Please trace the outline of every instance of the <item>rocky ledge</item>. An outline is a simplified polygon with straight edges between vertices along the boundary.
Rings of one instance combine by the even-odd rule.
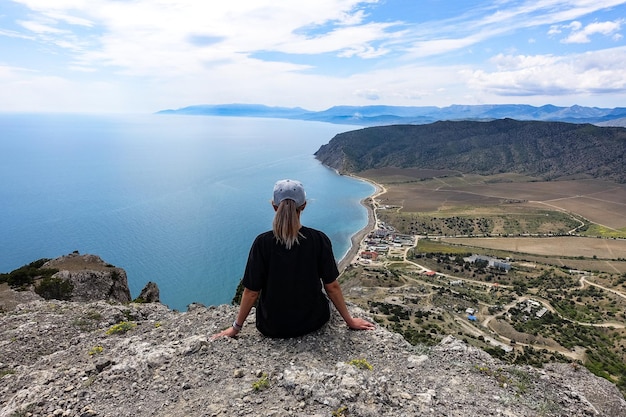
[[[358,332],[347,329],[339,316],[334,315],[324,328],[304,337],[284,340],[266,339],[255,330],[253,313],[238,338],[212,340],[210,336],[232,322],[237,308],[230,306],[207,307],[192,304],[186,312],[173,311],[158,303],[117,303],[107,302],[33,301],[18,305],[14,310],[0,314],[0,416],[173,416],[465,416],[626,416],[626,403],[614,384],[593,375],[584,368],[567,364],[551,364],[541,369],[503,364],[487,354],[452,337],[431,348],[410,346],[403,338],[380,327],[372,331]],[[349,307],[356,316],[366,317],[365,313],[354,306]]]

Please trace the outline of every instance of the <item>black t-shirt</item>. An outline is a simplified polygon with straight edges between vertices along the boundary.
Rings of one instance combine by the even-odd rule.
[[[336,280],[339,275],[338,269],[332,251],[331,241],[323,232],[303,226],[300,230],[299,244],[294,244],[290,250],[276,241],[272,230],[258,235],[251,247],[243,279],[243,285],[251,291],[261,291],[256,313],[256,325],[259,331],[266,336],[283,338],[300,336],[318,329],[329,320],[330,314],[328,300],[322,291],[322,283],[329,284]]]

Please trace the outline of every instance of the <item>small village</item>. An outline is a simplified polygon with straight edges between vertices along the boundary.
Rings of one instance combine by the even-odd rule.
[[[428,343],[449,332],[463,334],[465,340],[472,340],[497,356],[506,355],[529,356],[531,351],[571,360],[582,360],[584,349],[566,349],[540,336],[521,333],[513,329],[526,326],[534,327],[552,312],[551,320],[558,315],[551,301],[534,295],[530,292],[520,293],[507,277],[512,269],[515,260],[511,258],[501,259],[491,256],[476,254],[462,257],[462,261],[473,271],[482,270],[499,278],[489,281],[455,272],[454,268],[446,268],[446,262],[458,261],[452,256],[438,255],[438,260],[449,258],[443,262],[434,264],[426,257],[412,251],[424,237],[399,233],[390,225],[377,220],[375,228],[362,239],[359,249],[352,262],[352,266],[359,269],[361,275],[372,277],[370,281],[371,289],[355,290],[368,300],[369,310],[379,322],[401,333],[408,339],[420,343]],[[571,271],[568,275],[589,276],[583,271]],[[392,282],[386,277],[395,275],[396,283]],[[422,317],[431,319],[422,322]]]

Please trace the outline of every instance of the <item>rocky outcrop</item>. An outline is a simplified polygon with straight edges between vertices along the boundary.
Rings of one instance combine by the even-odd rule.
[[[109,264],[96,255],[83,255],[76,252],[51,260],[45,263],[42,268],[52,268],[60,270],[52,277],[67,280],[73,284],[73,289],[71,295],[71,301],[86,301],[109,300],[123,303],[131,301],[131,297],[125,270]]]
[[[138,297],[135,301],[140,302],[151,303],[156,302],[156,303],[160,302],[160,291],[156,283],[152,282],[148,282],[144,288],[143,288]]]
[[[379,327],[372,331],[349,331],[336,313],[320,331],[299,338],[279,340],[263,338],[254,327],[254,309],[238,339],[211,339],[211,335],[229,325],[235,316],[237,308],[231,306],[205,307],[194,303],[186,312],[174,312],[161,304],[93,302],[35,301],[17,306],[14,311],[0,314],[0,416],[134,416],[351,416],[569,416],[626,416],[626,402],[613,384],[590,373],[584,368],[565,364],[551,364],[541,369],[503,364],[487,354],[452,337],[431,348],[410,345],[400,336]],[[349,306],[353,314],[366,318],[364,311]]]

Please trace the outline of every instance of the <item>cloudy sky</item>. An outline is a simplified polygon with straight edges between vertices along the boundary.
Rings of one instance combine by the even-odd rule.
[[[251,103],[322,110],[335,105],[361,105],[446,106],[452,104],[490,104],[507,103],[571,105],[606,107],[626,106],[626,0],[365,0],[240,0],[218,1],[182,0],[0,0],[0,111],[105,112],[142,113],[197,104]]]

